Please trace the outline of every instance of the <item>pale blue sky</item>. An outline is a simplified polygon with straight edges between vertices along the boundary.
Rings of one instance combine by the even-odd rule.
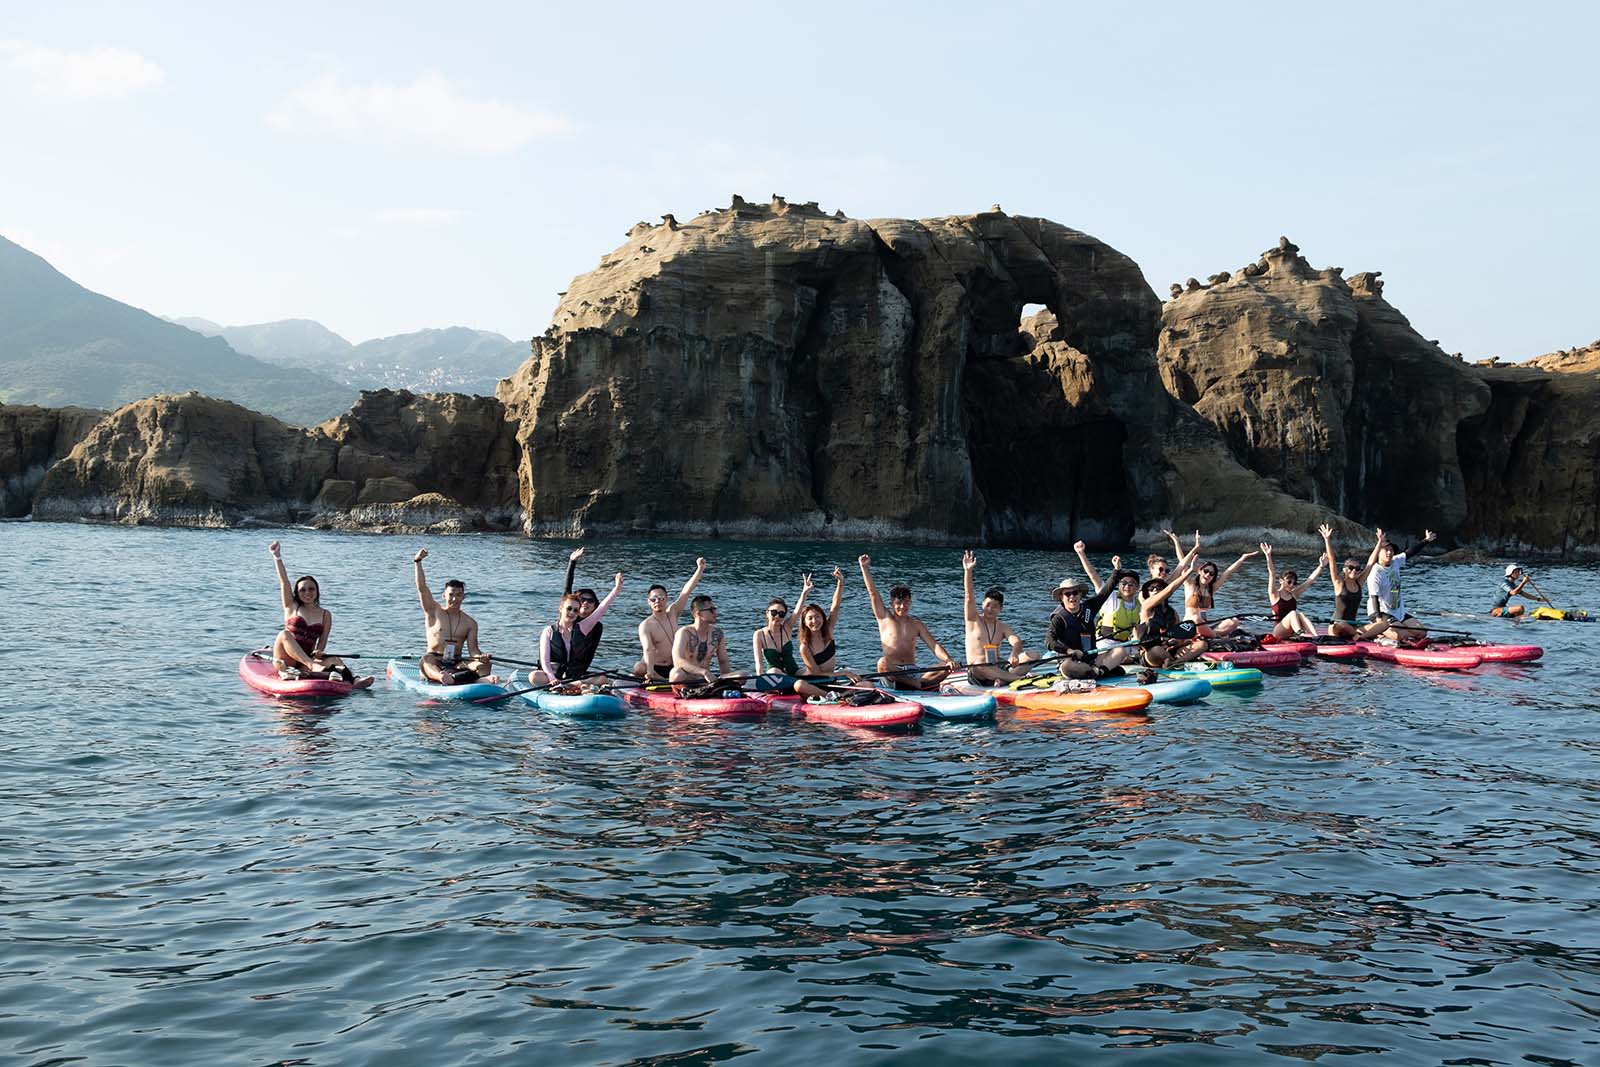
[[[761,4],[28,4],[0,0],[0,233],[35,250],[83,284],[156,312],[238,323],[313,317],[355,341],[429,326],[466,325],[525,337],[542,331],[570,277],[593,268],[634,222],[780,194],[859,217],[922,217],[1002,207],[1086,230],[1136,259],[1159,294],[1171,281],[1239,267],[1287,233],[1316,264],[1383,270],[1389,297],[1425,335],[1468,355],[1519,358],[1600,338],[1592,262],[1600,227],[1594,199],[1600,95],[1593,72],[1600,10],[1590,5],[1404,4],[1375,7],[1194,3],[1123,5]]]

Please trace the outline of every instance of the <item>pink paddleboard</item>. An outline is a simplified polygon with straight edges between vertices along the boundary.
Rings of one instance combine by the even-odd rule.
[[[732,698],[682,698],[670,691],[659,691],[640,688],[632,688],[622,691],[631,704],[659,713],[678,716],[721,717],[744,717],[765,715],[769,707],[768,702],[750,697]]]
[[[1259,668],[1294,666],[1300,664],[1302,658],[1300,652],[1291,648],[1282,650],[1275,648],[1235,652],[1208,652],[1203,655],[1205,659],[1216,662],[1228,662],[1240,666]]]
[[[1541,646],[1527,645],[1478,644],[1457,646],[1439,644],[1429,648],[1444,651],[1458,651],[1476,655],[1484,662],[1525,662],[1542,658],[1543,650]]]
[[[1479,666],[1483,659],[1474,653],[1461,650],[1413,649],[1399,648],[1371,642],[1357,642],[1358,646],[1366,657],[1418,668],[1453,670],[1468,670]]]
[[[269,659],[263,659],[247,654],[239,662],[239,674],[246,684],[259,691],[274,696],[312,698],[339,697],[349,694],[352,690],[352,685],[341,680],[318,679],[285,680],[280,677]]]
[[[803,703],[794,706],[808,720],[843,726],[881,728],[903,726],[918,722],[922,718],[923,708],[921,704],[907,701],[859,706],[837,703]]]

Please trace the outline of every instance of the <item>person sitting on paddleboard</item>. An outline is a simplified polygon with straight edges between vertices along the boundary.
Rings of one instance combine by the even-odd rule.
[[[1073,545],[1080,563],[1095,581],[1099,591],[1089,595],[1089,586],[1075,579],[1064,578],[1051,593],[1058,605],[1049,617],[1044,644],[1047,650],[1062,657],[1057,670],[1065,677],[1079,679],[1087,678],[1100,679],[1121,672],[1120,665],[1129,657],[1127,648],[1111,649],[1094,654],[1095,616],[1113,592],[1111,584],[1100,585],[1087,556],[1085,543],[1080,540]]]
[[[1245,561],[1258,551],[1250,551],[1240,555],[1236,561],[1220,573],[1215,563],[1207,562],[1199,566],[1186,583],[1185,596],[1185,619],[1194,623],[1199,636],[1208,638],[1224,636],[1236,630],[1239,624],[1237,617],[1224,618],[1212,625],[1207,619],[1207,613],[1214,608],[1215,596]]]
[[[651,585],[647,591],[650,615],[639,624],[638,633],[642,654],[641,660],[634,665],[631,673],[648,683],[666,683],[674,667],[673,652],[678,623],[693,591],[704,575],[706,564],[704,558],[697,558],[694,572],[682,588],[677,598],[669,603],[667,589],[659,584]]]
[[[969,681],[976,685],[989,686],[1011,682],[1026,675],[1029,663],[1038,658],[1026,649],[1023,641],[1013,628],[999,618],[1004,602],[1004,592],[997,587],[987,589],[980,604],[975,597],[974,574],[976,563],[975,553],[969,550],[963,553],[965,647]],[[1003,665],[1000,660],[1000,648],[1003,643],[1009,645],[1009,652]]]
[[[595,590],[587,587],[573,590],[576,562],[583,557],[585,550],[581,547],[570,553],[562,595],[576,592],[580,604],[579,620],[586,620],[599,608],[600,600]],[[588,673],[604,631],[604,623],[597,621],[587,633],[581,634],[577,647],[571,650],[571,662],[580,677]]]
[[[1527,609],[1522,605],[1515,605],[1508,603],[1513,596],[1520,596],[1526,599],[1541,602],[1544,598],[1523,591],[1531,580],[1531,575],[1524,572],[1515,564],[1510,564],[1505,568],[1504,579],[1490,613],[1495,616],[1516,617],[1523,615]]]
[[[320,605],[320,587],[316,579],[309,575],[301,576],[291,585],[280,551],[280,542],[274,541],[269,544],[269,551],[274,560],[284,615],[284,626],[275,637],[272,649],[272,661],[280,677],[286,680],[339,678],[357,688],[367,688],[375,680],[370,676],[357,677],[340,657],[325,655],[325,649],[332,627],[332,613]]]
[[[1364,564],[1353,558],[1346,558],[1341,565],[1335,567],[1335,554],[1331,543],[1332,527],[1323,523],[1319,528],[1324,542],[1324,560],[1328,568],[1335,595],[1334,613],[1328,631],[1330,637],[1352,640],[1367,640],[1387,627],[1382,624],[1372,624],[1362,627],[1357,624],[1365,581],[1375,564],[1384,541],[1383,531],[1378,528],[1373,546]]]
[[[1273,637],[1280,640],[1296,637],[1315,638],[1317,629],[1308,615],[1298,609],[1297,601],[1315,582],[1326,561],[1320,558],[1305,582],[1299,584],[1297,572],[1288,569],[1281,575],[1275,575],[1273,546],[1263,541],[1258,546],[1265,559],[1270,607],[1274,618]]]
[[[669,677],[671,683],[693,685],[713,683],[719,676],[729,674],[732,669],[724,633],[720,626],[716,625],[717,609],[711,597],[699,594],[691,603],[691,611],[694,621],[678,629],[672,644],[672,667]],[[716,660],[717,668],[712,667]]]
[[[1180,569],[1168,583],[1154,577],[1146,582],[1139,589],[1140,623],[1137,632],[1140,642],[1140,660],[1147,667],[1155,669],[1169,668],[1197,658],[1208,649],[1207,639],[1197,636],[1193,623],[1180,621],[1169,599],[1185,582],[1194,568],[1193,557],[1186,557],[1180,561]]]
[[[602,619],[623,588],[624,576],[619,572],[615,576],[613,589],[593,611],[585,615],[582,594],[569,592],[564,593],[558,607],[558,620],[543,629],[540,639],[540,669],[530,672],[528,681],[535,686],[564,682],[579,682],[589,676],[589,666],[597,643],[592,636],[594,631],[603,625]],[[581,548],[573,555],[573,563],[581,553]]]
[[[886,682],[897,688],[934,690],[957,668],[957,664],[919,618],[911,613],[912,593],[908,586],[896,585],[890,589],[890,605],[886,607],[875,585],[870,568],[870,556],[863,554],[858,559],[872,610],[878,625],[882,654],[877,663],[877,672],[888,676]],[[924,670],[915,667],[918,640],[925,644],[942,663],[942,667]]]
[[[844,576],[841,568],[835,566],[832,572],[836,582],[830,609],[825,613],[818,605],[808,604],[799,613],[798,651],[804,672],[809,675],[834,675],[837,669],[837,651],[833,632],[841,608]]]
[[[434,597],[427,584],[422,563],[429,553],[420,548],[413,559],[415,583],[425,621],[426,653],[419,662],[420,672],[430,681],[445,685],[469,684],[482,681],[498,684],[499,680],[491,674],[492,658],[482,653],[478,645],[477,621],[460,609],[465,595],[464,583],[457,579],[446,581],[442,594],[442,604]]]
[[[1367,578],[1368,608],[1369,618],[1374,625],[1383,624],[1382,638],[1415,645],[1426,639],[1426,628],[1406,611],[1400,577],[1402,568],[1427,544],[1435,540],[1437,535],[1431,530],[1426,530],[1422,540],[1405,552],[1397,552],[1394,542],[1386,541],[1381,545],[1376,563]]]
[[[791,613],[783,598],[773,598],[766,607],[764,626],[754,631],[752,637],[754,668],[750,688],[760,691],[809,696],[823,696],[823,690],[799,678],[801,668],[795,657]],[[803,573],[801,591],[795,606],[795,617],[806,611],[808,598],[814,587],[811,574]]]

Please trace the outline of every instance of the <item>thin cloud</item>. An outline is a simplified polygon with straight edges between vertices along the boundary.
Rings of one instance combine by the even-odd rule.
[[[564,132],[570,125],[563,119],[490,98],[470,96],[460,85],[438,74],[428,72],[406,85],[374,82],[352,85],[329,73],[293,90],[267,114],[267,123],[282,133],[397,148],[492,155],[513,151],[537,137]]]
[[[433,227],[451,225],[461,221],[470,213],[463,209],[414,207],[387,209],[376,212],[374,216],[376,221],[383,224]]]
[[[39,98],[106,99],[122,97],[162,84],[166,76],[162,68],[139,53],[127,49],[100,46],[82,50],[58,49],[32,42],[0,39],[0,74]]]

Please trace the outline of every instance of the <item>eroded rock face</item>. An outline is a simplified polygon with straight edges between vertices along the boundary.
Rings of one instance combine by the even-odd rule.
[[[274,524],[294,522],[344,529],[505,529],[517,516],[513,428],[495,399],[451,394],[420,397],[404,392],[366,393],[349,414],[307,431],[231,403],[193,394],[153,397],[130,404],[103,418],[43,477],[32,510],[38,519],[78,519],[187,526],[228,526],[255,521]]]
[[[1456,449],[1457,428],[1487,411],[1489,392],[1469,369],[1420,336],[1383,295],[1377,273],[1358,274],[1347,283],[1340,267],[1315,271],[1285,238],[1253,265],[1178,293],[1164,308],[1160,354],[1163,377],[1170,391],[1217,427],[1239,461],[1295,496],[1331,507],[1360,522],[1410,530],[1432,527],[1453,534],[1467,521],[1466,493]]]
[[[67,454],[106,413],[77,407],[57,408],[0,404],[0,517],[12,518],[27,515],[31,510],[35,492],[49,467]]]
[[[1131,260],[1091,237],[1044,220],[989,213],[931,220],[852,220],[781,200],[757,206],[736,198],[729,209],[632,229],[628,242],[570,287],[531,360],[501,389],[500,398],[520,423],[521,497],[530,533],[638,530],[915,538],[1067,538],[1128,530],[1132,511],[1158,512],[1163,504],[1152,344],[1159,305]],[[1030,354],[1017,329],[1024,304],[1051,308],[1063,350]],[[1103,372],[1093,401],[1082,409],[1069,364],[1085,360]],[[1095,475],[1080,489],[1077,455],[1114,470],[1121,487],[1105,488]],[[1058,481],[1048,500],[1015,476],[1020,461]],[[1073,500],[1093,502],[1064,521],[1049,508]],[[995,403],[1011,403],[1009,435],[995,418]],[[1120,488],[1124,499],[1101,513],[1099,502]]]
[[[1489,389],[1491,399],[1484,414],[1461,426],[1459,449],[1468,505],[1464,536],[1496,546],[1509,555],[1530,551],[1590,555],[1600,550],[1600,418],[1600,341],[1589,346],[1539,357],[1525,364],[1474,368]]]

